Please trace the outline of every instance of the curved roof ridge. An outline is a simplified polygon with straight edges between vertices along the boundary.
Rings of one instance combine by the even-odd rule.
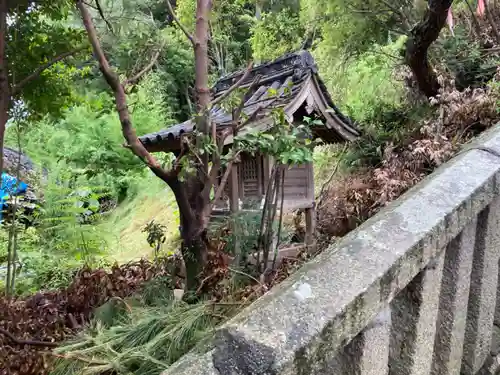
[[[332,101],[331,97],[319,76],[316,63],[310,52],[305,50],[301,50],[283,56],[270,62],[264,63],[253,68],[245,81],[241,83],[240,88],[249,88],[259,74],[260,78],[257,84],[248,95],[243,107],[243,113],[249,118],[253,116],[254,120],[247,127],[256,126],[263,121],[264,117],[269,116],[273,108],[288,107],[288,116],[292,119],[294,114],[303,104],[307,98],[311,97],[318,102],[316,106],[326,118],[330,118],[329,122],[337,122],[324,131],[335,132],[329,137],[337,141],[351,140],[359,135],[352,120],[342,114]],[[156,132],[139,137],[142,143],[151,150],[158,150],[164,147],[171,149],[180,147],[180,138],[183,134],[192,132],[195,127],[192,119]],[[245,74],[245,69],[219,79],[212,90],[216,99],[229,89]],[[210,109],[211,120],[221,129],[232,123],[232,114],[219,104]],[[311,78],[318,83],[313,88],[310,84]],[[333,113],[328,113],[328,108],[332,109]]]
[[[305,50],[301,50],[286,54],[274,60],[257,65],[252,68],[249,75],[242,84],[243,85],[247,84],[253,81],[258,74],[265,76],[271,75],[275,72],[283,71],[287,69],[299,69],[303,71],[310,70],[317,74],[317,66],[313,57],[309,51]],[[231,87],[236,82],[245,74],[246,70],[242,69],[222,77],[217,81],[212,89],[214,95],[220,94]]]

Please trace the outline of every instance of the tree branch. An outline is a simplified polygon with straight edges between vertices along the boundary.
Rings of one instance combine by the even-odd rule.
[[[123,84],[125,86],[136,84],[142,77],[144,75],[150,71],[156,63],[163,48],[164,44],[162,44],[158,49],[152,56],[151,61],[140,71],[137,74],[130,78],[126,80]]]
[[[236,153],[234,157],[228,164],[225,171],[220,184],[217,189],[214,195],[214,197],[211,204],[210,205],[210,212],[212,211],[215,204],[221,197],[228,180],[230,174],[232,169],[232,165],[237,161],[239,156],[242,151],[243,150],[241,150]]]
[[[473,8],[470,2],[470,0],[465,0],[465,2],[469,10],[474,24],[476,34],[479,38],[481,35],[481,27],[479,21]]]
[[[43,347],[57,347],[58,345],[57,343],[53,342],[36,341],[32,340],[22,340],[18,339],[12,334],[6,330],[2,328],[0,328],[0,334],[2,334],[15,344],[20,345],[38,346]]]
[[[202,197],[208,200],[211,188],[214,184],[221,167],[221,156],[223,152],[225,139],[230,135],[236,136],[238,129],[238,123],[245,104],[251,95],[254,89],[258,84],[261,76],[257,75],[248,89],[242,97],[238,107],[232,111],[232,128],[222,132],[218,146],[218,155],[212,159],[212,166],[207,176],[204,190],[202,192]],[[246,71],[241,78],[222,95],[211,103],[215,105],[220,102],[241,85],[248,76],[253,66],[253,62],[250,62]],[[212,139],[216,140],[216,124],[212,123]],[[221,182],[222,189],[225,185],[227,180],[227,175],[225,179],[224,176]],[[242,151],[238,151],[230,164],[231,166],[234,161]],[[214,201],[219,199],[222,192],[219,186],[218,193],[220,190],[219,197],[214,199]],[[210,212],[213,209],[212,204],[209,208]],[[228,170],[226,170],[226,174],[229,174]]]
[[[428,50],[431,45],[438,37],[442,28],[444,27],[449,10],[452,4],[453,0],[429,0],[428,7],[422,20],[413,28],[409,37],[406,42],[405,61],[412,71],[420,90],[428,97],[435,97],[439,92],[440,86],[435,73],[428,60]]]
[[[392,5],[389,1],[383,0],[379,0],[380,2],[395,13],[399,15],[401,18],[402,23],[406,30],[408,32],[411,28],[410,21],[407,16],[401,8],[398,9],[397,7]]]
[[[256,120],[260,112],[265,109],[274,104],[277,100],[278,99],[274,99],[270,98],[269,100],[272,100],[266,105],[262,105],[257,108],[245,121],[237,126],[238,131],[242,129],[247,125],[252,122]]]
[[[500,34],[496,26],[496,23],[490,8],[488,1],[484,1],[484,7],[487,18],[490,25],[493,33],[498,44],[499,42],[500,44]]]
[[[180,21],[175,14],[175,13],[170,2],[170,0],[166,0],[168,12],[169,12],[171,16],[174,21],[189,40],[192,44],[194,47],[196,43],[196,42],[193,36],[187,29]]]
[[[247,91],[243,97],[242,97],[238,107],[232,111],[232,131],[233,137],[236,137],[240,128],[239,123],[241,116],[247,102],[250,98],[260,81],[261,76],[258,74],[250,85]]]
[[[106,18],[104,15],[104,13],[100,4],[99,0],[95,0],[96,6],[97,11],[98,9],[99,14],[105,23],[109,31],[114,35],[114,32],[111,24]]]
[[[211,92],[209,86],[209,66],[210,64],[208,55],[209,21],[212,5],[212,0],[197,0],[196,15],[196,24],[194,41],[195,73],[195,86],[197,97],[197,111],[201,114],[198,118],[197,125],[199,131],[205,135],[209,134],[209,123],[207,110],[211,101]]]
[[[90,14],[84,4],[82,0],[76,0],[76,5],[80,12],[88,37],[93,49],[94,54],[98,61],[100,69],[106,81],[114,93],[116,108],[118,113],[123,135],[131,151],[145,163],[154,174],[168,184],[175,196],[180,211],[186,220],[194,220],[194,216],[185,192],[178,179],[177,173],[175,171],[166,171],[155,158],[146,149],[137,136],[132,124],[129,111],[127,105],[126,95],[124,87],[120,82],[118,75],[112,70],[101,46]]]
[[[248,77],[250,73],[253,66],[253,61],[250,61],[245,72],[240,79],[227,90],[220,96],[219,97],[214,99],[210,104],[212,107],[218,104],[228,97],[231,93],[239,87]]]
[[[48,62],[40,66],[36,69],[30,74],[12,87],[11,90],[11,95],[15,95],[19,94],[23,87],[27,84],[41,75],[41,73],[55,64],[60,61],[81,51],[85,49],[84,47],[76,49],[61,54],[48,61]]]

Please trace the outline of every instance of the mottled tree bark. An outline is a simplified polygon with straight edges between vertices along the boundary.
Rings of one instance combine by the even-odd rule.
[[[197,96],[197,107],[199,112],[201,113],[205,112],[210,104],[211,96],[209,86],[209,64],[208,49],[209,27],[209,20],[211,8],[212,7],[211,0],[197,0],[196,21],[196,27],[194,41],[195,71],[195,85]]]
[[[412,30],[406,44],[406,50],[405,59],[412,71],[420,89],[426,96],[431,97],[435,96],[439,93],[440,86],[435,73],[428,60],[428,50],[431,45],[438,37],[442,28],[445,26],[448,11],[450,8],[453,0],[429,0],[427,9],[421,22],[416,25]]]

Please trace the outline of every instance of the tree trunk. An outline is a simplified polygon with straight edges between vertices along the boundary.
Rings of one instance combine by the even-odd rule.
[[[186,231],[194,233],[194,234],[188,238],[184,238],[181,247],[181,251],[183,258],[186,271],[186,281],[185,290],[193,295],[198,289],[201,284],[200,276],[201,276],[207,261],[207,254],[208,252],[206,236],[206,231],[198,225],[194,224],[188,224]],[[189,293],[184,293],[187,298]]]
[[[197,0],[196,21],[195,40],[194,44],[195,66],[195,86],[197,94],[197,106],[199,113],[204,115],[210,103],[211,97],[209,86],[209,62],[208,49],[209,27],[209,20],[211,8],[211,0]],[[198,129],[208,135],[209,128],[205,129]]]
[[[186,291],[193,292],[197,290],[200,284],[200,275],[204,268],[207,262],[207,256],[208,250],[206,238],[206,226],[204,222],[197,213],[201,189],[195,175],[187,182],[181,182],[177,179],[170,181],[169,186],[173,192],[179,205],[180,225],[180,233],[182,241],[181,250],[186,271]],[[185,293],[186,298],[192,297],[189,294]],[[178,202],[183,202],[182,206]]]
[[[211,0],[197,0],[196,17],[196,24],[194,42],[195,72],[195,86],[197,97],[197,112],[196,125],[201,134],[197,137],[197,151],[204,147],[205,137],[210,135],[210,117],[209,108],[211,100],[211,95],[209,87],[209,69],[208,42],[210,30],[209,27],[209,19],[212,5]],[[197,176],[192,176],[192,179],[197,179],[194,185],[200,186],[200,190],[193,190],[194,200],[201,200],[192,206],[195,210],[197,217],[204,211],[204,206],[209,204],[209,195],[203,198],[202,193],[205,178],[208,174],[209,164],[209,156],[208,152],[200,153],[201,165],[198,165]]]
[[[406,62],[410,67],[414,75],[420,89],[427,97],[432,97],[438,94],[440,86],[435,73],[430,65],[428,58],[428,50],[431,45],[438,37],[441,30],[445,26],[448,11],[450,8],[453,0],[429,0],[427,9],[421,22],[415,26],[411,32],[406,44]]]
[[[186,269],[186,285],[188,290],[196,291],[199,284],[199,276],[205,265],[207,256],[206,235],[206,221],[202,214],[208,202],[204,202],[202,193],[204,184],[195,176],[189,176],[189,182],[194,181],[193,190],[185,183],[180,183],[177,170],[168,171],[164,170],[159,163],[145,148],[139,140],[131,121],[125,90],[116,73],[112,70],[101,46],[91,17],[82,0],[77,0],[76,4],[81,13],[82,19],[95,55],[98,61],[101,72],[114,94],[116,106],[123,134],[129,149],[145,163],[154,174],[168,184],[175,196],[179,209],[181,225],[181,236],[183,241],[182,252]],[[208,75],[204,78],[202,72],[208,72],[208,66],[202,69],[198,63],[197,68],[197,87],[208,87]],[[201,97],[205,98],[203,102],[203,108],[207,108],[209,104],[206,100],[206,93],[210,97],[210,91],[199,90]],[[206,9],[199,18],[205,22],[197,22],[202,25],[208,25],[208,13]],[[206,54],[206,39],[198,53],[199,58],[201,49]],[[198,0],[204,4],[211,4],[206,0]],[[207,118],[203,114],[201,118]]]
[[[261,0],[257,0],[256,2],[255,13],[255,18],[258,22],[261,21],[262,17],[262,7]],[[256,64],[260,64],[261,63],[260,59],[256,58],[255,61]]]
[[[8,118],[8,113],[10,101],[10,92],[9,88],[6,51],[7,29],[7,0],[0,0],[0,176],[3,171],[3,160],[4,138],[5,131]]]

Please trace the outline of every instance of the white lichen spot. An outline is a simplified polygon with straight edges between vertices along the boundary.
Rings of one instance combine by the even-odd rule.
[[[306,283],[301,283],[294,292],[293,291],[295,297],[301,301],[302,301],[313,296],[312,291],[310,284]]]
[[[378,324],[391,324],[391,312],[390,308],[386,308],[379,312],[379,313],[374,320],[375,323]]]

